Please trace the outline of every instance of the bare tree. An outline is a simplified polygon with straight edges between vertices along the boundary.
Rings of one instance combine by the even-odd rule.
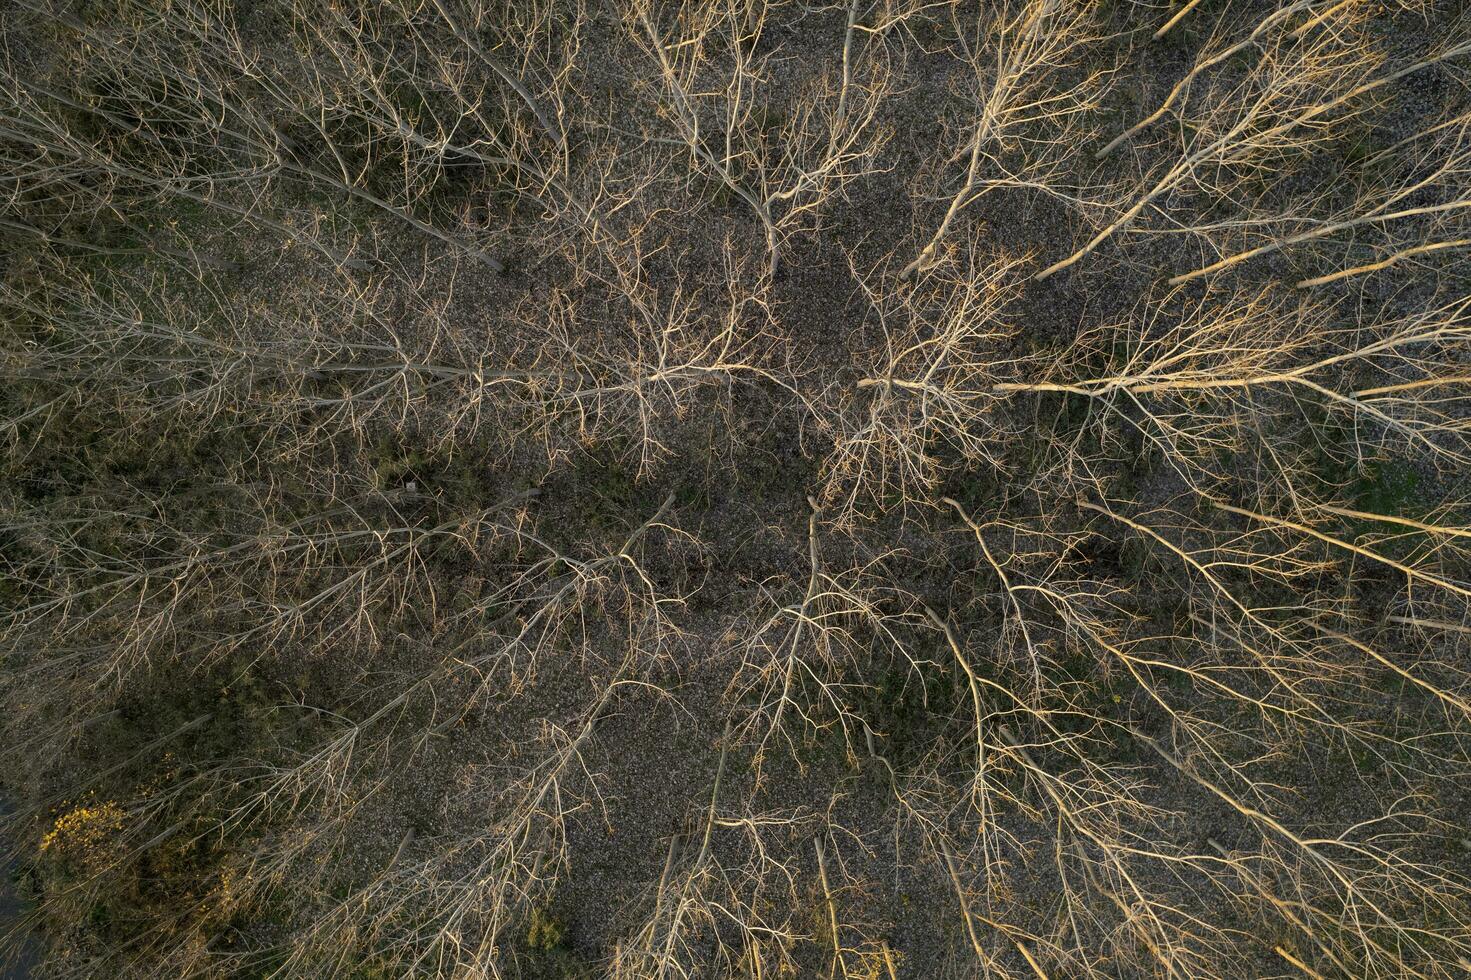
[[[769,260],[768,273],[775,274],[782,248],[793,233],[815,224],[822,210],[850,182],[877,170],[876,157],[887,138],[876,118],[890,85],[884,34],[898,22],[880,4],[848,3],[839,63],[805,90],[783,100],[773,78],[780,69],[777,51],[762,52],[766,8],[733,1],[682,7],[675,13],[676,38],[667,40],[650,6],[637,4],[625,14],[631,31],[650,54],[665,96],[655,114],[668,120],[676,135],[665,139],[687,149],[696,167],[751,210],[762,225]],[[879,26],[864,26],[861,21],[875,6],[881,10]]]
[[[969,76],[967,100],[975,103],[975,118],[963,126],[951,164],[957,159],[967,160],[963,182],[952,196],[935,232],[899,275],[908,277],[935,264],[937,250],[962,212],[995,190],[1016,189],[1036,191],[1068,200],[1074,197],[1063,182],[1071,157],[1083,141],[1080,120],[1099,105],[1108,73],[1100,69],[1084,70],[1079,64],[1100,38],[1087,5],[1065,0],[1022,0],[1000,6],[971,25],[956,24],[958,44]]]

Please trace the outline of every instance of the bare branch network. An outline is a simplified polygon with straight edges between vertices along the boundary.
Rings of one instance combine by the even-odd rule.
[[[0,833],[17,901],[0,901],[0,956],[46,977],[839,978],[1455,978],[1471,966],[1471,24],[1454,0],[392,0],[12,0],[0,19]]]

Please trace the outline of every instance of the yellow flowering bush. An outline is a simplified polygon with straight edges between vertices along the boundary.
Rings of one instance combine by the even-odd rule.
[[[41,839],[40,848],[42,853],[85,869],[100,867],[107,861],[110,842],[123,827],[125,815],[116,802],[110,801],[100,804],[79,805],[56,818],[52,829]]]

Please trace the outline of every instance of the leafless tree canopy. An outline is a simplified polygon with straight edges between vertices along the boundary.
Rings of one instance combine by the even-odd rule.
[[[1448,0],[2,0],[0,30],[0,842],[12,857],[14,902],[0,903],[0,954],[54,977],[832,978],[1446,978],[1471,976],[1471,15]]]

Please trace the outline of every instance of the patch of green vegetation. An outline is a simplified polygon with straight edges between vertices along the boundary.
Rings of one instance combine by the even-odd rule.
[[[662,501],[653,499],[655,495],[639,483],[636,471],[617,457],[590,456],[582,458],[564,478],[570,485],[567,490],[576,504],[579,522],[586,528],[594,529],[599,535],[611,538],[620,532],[627,533],[651,516]]]
[[[547,906],[538,906],[533,908],[529,917],[524,942],[526,950],[522,975],[529,980],[589,980],[593,975],[593,963],[567,945],[567,924]]]
[[[950,474],[942,486],[943,495],[955,500],[975,519],[995,509],[1003,492],[1002,475],[993,469],[971,469]]]
[[[1097,659],[1080,648],[1074,648],[1070,652],[1054,661],[1053,675],[1063,684],[1092,684],[1096,678],[1099,667]]]
[[[1306,410],[1306,424],[1295,431],[1284,432],[1280,448],[1290,448],[1305,471],[1317,481],[1319,491],[1330,497],[1338,496],[1355,509],[1388,516],[1413,516],[1422,508],[1420,471],[1410,461],[1394,458],[1362,459],[1346,433],[1330,423],[1323,408],[1310,406]]]
[[[1420,476],[1413,466],[1397,460],[1370,461],[1360,468],[1357,477],[1349,488],[1355,509],[1391,516],[1406,516],[1418,509]]]
[[[402,489],[412,482],[417,486],[423,478],[422,472],[427,469],[429,458],[425,452],[403,443],[396,435],[384,434],[367,450],[367,463],[375,487],[381,491]]]
[[[539,906],[532,909],[527,928],[526,941],[529,948],[536,951],[547,952],[562,946],[566,933],[565,925],[544,906]]]
[[[1390,144],[1378,127],[1365,126],[1356,129],[1345,136],[1338,151],[1338,155],[1346,166],[1356,171],[1362,170],[1374,160]]]
[[[893,660],[877,674],[877,679],[854,694],[854,710],[876,731],[875,747],[880,755],[899,768],[914,762],[933,742],[936,731],[935,723],[954,716],[964,710],[969,696],[964,675],[958,666],[951,669],[939,661],[921,663],[917,666]],[[947,649],[936,653],[952,660]],[[975,665],[975,670],[984,671],[984,665]]]

